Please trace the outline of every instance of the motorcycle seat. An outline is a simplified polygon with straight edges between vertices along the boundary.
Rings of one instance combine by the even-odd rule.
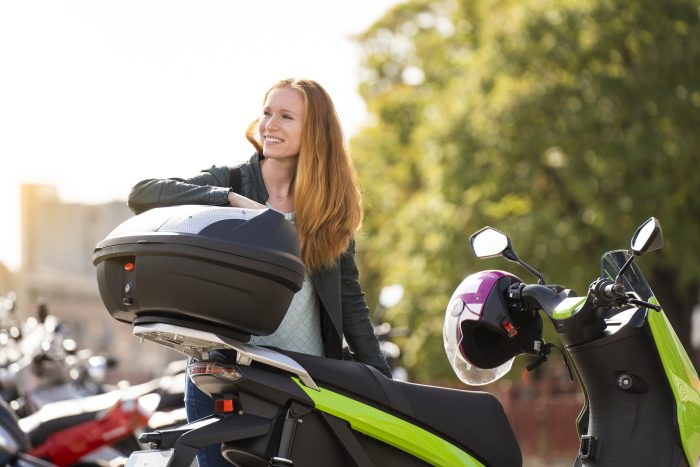
[[[119,401],[132,401],[141,400],[141,396],[159,392],[161,380],[157,378],[154,380],[101,394],[48,403],[44,405],[36,412],[19,420],[19,424],[23,431],[28,434],[33,446],[37,446],[45,442],[48,436],[56,432],[74,425],[95,419],[101,414],[117,406]]]
[[[49,435],[56,432],[83,422],[95,419],[98,414],[115,406],[121,397],[118,391],[77,399],[73,399],[46,404],[36,412],[19,420],[19,424],[22,429],[29,437],[33,446],[38,446],[44,443]]]
[[[376,407],[408,421],[445,439],[468,452],[487,465],[504,466],[522,466],[522,456],[518,443],[501,404],[493,395],[480,391],[467,391],[396,381],[386,377],[372,367],[354,361],[342,361],[275,349],[291,357],[304,367],[318,385]]]

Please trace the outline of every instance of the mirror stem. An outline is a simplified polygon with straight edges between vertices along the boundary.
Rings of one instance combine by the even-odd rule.
[[[517,259],[517,263],[530,272],[538,278],[538,284],[541,285],[545,285],[545,281],[542,275],[532,267],[523,261],[519,259]]]
[[[616,279],[615,277],[615,282],[617,283],[621,283],[621,280],[622,276],[627,270],[631,264],[635,259],[635,255],[630,252],[630,256],[618,273]]]
[[[502,252],[503,257],[510,261],[515,262],[522,266],[525,269],[530,272],[538,278],[538,285],[545,285],[545,281],[542,275],[532,267],[520,259],[510,247]]]

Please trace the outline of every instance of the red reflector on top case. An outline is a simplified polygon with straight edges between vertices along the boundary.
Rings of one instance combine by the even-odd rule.
[[[135,263],[133,262],[128,262],[123,265],[124,270],[129,271],[133,271],[135,268]]]

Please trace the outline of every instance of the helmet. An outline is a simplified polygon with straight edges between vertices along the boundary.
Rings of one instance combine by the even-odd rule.
[[[484,385],[499,379],[510,370],[515,356],[527,352],[532,352],[535,339],[541,338],[542,322],[538,313],[517,310],[512,316],[505,297],[510,286],[522,282],[519,278],[505,271],[489,270],[473,274],[464,279],[454,292],[446,309],[443,331],[444,347],[451,365],[457,376],[465,383],[471,385]]]

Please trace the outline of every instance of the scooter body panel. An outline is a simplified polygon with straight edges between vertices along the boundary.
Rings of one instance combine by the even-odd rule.
[[[346,420],[338,418],[319,410],[312,410],[308,415],[304,416],[303,423],[298,428],[295,435],[290,457],[293,461],[295,467],[315,467],[319,465],[331,465],[335,467],[379,466],[386,467],[426,467],[430,464],[420,458],[374,438],[354,430]]]
[[[661,312],[650,312],[648,318],[649,326],[675,400],[680,435],[686,457],[690,465],[696,465],[700,460],[700,394],[700,380],[688,356],[665,314]],[[658,304],[655,298],[651,298],[652,303]]]
[[[299,383],[300,386],[314,402],[317,409],[347,421],[354,430],[411,454],[433,465],[458,465],[475,467],[484,465],[472,456],[445,440],[425,430],[402,419],[360,402],[327,389],[323,388],[317,391],[310,389]]]

